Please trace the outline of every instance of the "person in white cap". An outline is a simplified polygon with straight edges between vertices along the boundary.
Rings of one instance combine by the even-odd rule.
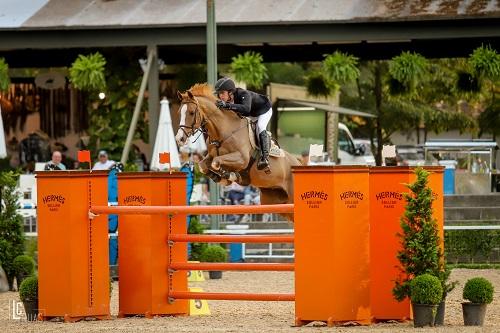
[[[115,165],[114,161],[108,159],[108,155],[106,151],[102,150],[100,151],[99,152],[98,157],[99,161],[95,163],[92,169],[93,170],[108,170]]]

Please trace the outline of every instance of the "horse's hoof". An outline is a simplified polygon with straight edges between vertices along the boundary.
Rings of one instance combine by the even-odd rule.
[[[237,175],[233,172],[230,172],[230,174],[228,180],[232,182],[236,181],[238,179]]]

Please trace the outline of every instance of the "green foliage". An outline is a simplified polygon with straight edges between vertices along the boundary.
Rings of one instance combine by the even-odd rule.
[[[439,279],[431,274],[424,274],[415,277],[410,283],[410,296],[412,303],[417,304],[423,304],[436,305],[440,303],[442,299],[443,294],[443,290]]]
[[[90,119],[89,133],[90,137],[89,150],[96,152],[101,149],[105,149],[108,153],[111,160],[120,160],[121,156],[128,132],[136,102],[141,80],[140,67],[132,68],[123,68],[122,64],[115,63],[110,58],[110,63],[106,72],[107,76],[108,89],[106,99],[98,101],[94,99],[90,105],[89,115]],[[148,128],[146,118],[147,103],[143,103],[136,130],[133,139],[141,139],[146,142],[149,140]],[[129,160],[133,160],[136,158],[134,149],[130,149]],[[134,171],[127,164],[125,167],[127,171]]]
[[[493,300],[494,288],[490,281],[484,278],[480,277],[476,277],[468,280],[465,285],[463,291],[463,298],[470,301],[471,303],[480,304],[490,304]]]
[[[472,68],[479,76],[484,77],[489,79],[493,79],[500,78],[500,54],[489,46],[485,46],[483,45],[473,51],[469,58],[469,63]]]
[[[339,86],[333,83],[326,77],[322,73],[318,72],[314,72],[306,78],[306,86],[308,94],[315,97],[324,97],[326,98],[336,91],[337,91]]]
[[[306,71],[304,67],[297,63],[269,63],[265,65],[267,67],[268,79],[269,82],[302,86],[304,86],[306,82]]]
[[[21,301],[33,301],[38,299],[38,277],[36,276],[31,276],[25,279],[24,279],[20,286],[19,291],[19,293]]]
[[[325,56],[322,65],[325,75],[328,79],[340,85],[342,85],[356,80],[360,75],[360,71],[358,68],[358,58],[348,54],[339,51],[335,51],[334,53]]]
[[[480,136],[485,133],[490,133],[496,136],[500,134],[500,99],[496,99],[478,116],[478,122],[480,130],[479,134]]]
[[[412,53],[407,51],[403,51],[400,55],[393,58],[389,63],[389,72],[390,76],[398,81],[404,85],[411,87],[415,87],[417,82],[423,80],[427,74],[428,62],[426,58],[421,55],[417,53]]]
[[[70,82],[78,89],[86,91],[103,91],[106,87],[105,73],[106,59],[98,52],[87,56],[83,55],[79,55],[78,57],[72,65],[69,70]]]
[[[500,244],[500,231],[496,230],[470,230],[466,231],[458,230],[447,230],[445,233],[445,243],[446,253],[448,257],[453,258],[456,262],[461,261],[465,261],[472,263],[479,259],[489,261],[493,249]]]
[[[450,269],[462,268],[463,269],[493,269],[500,270],[500,264],[466,264],[463,263],[459,264],[447,264],[447,268]]]
[[[263,63],[263,58],[261,54],[253,51],[247,51],[242,55],[240,54],[235,57],[233,57],[230,66],[230,71],[234,74],[237,81],[245,82],[248,86],[253,87],[258,89],[262,87],[264,80],[268,77],[267,73],[267,69]]]
[[[190,260],[197,261],[201,261],[201,257],[203,252],[205,251],[209,244],[205,243],[191,243],[191,247]],[[191,216],[188,231],[189,234],[203,234],[204,227],[203,226],[200,222],[199,216],[197,215],[195,216]]]
[[[428,185],[428,180],[429,172],[421,168],[415,169],[416,179],[414,183],[405,185],[411,192],[403,194],[407,203],[403,217],[401,219],[401,225],[402,233],[397,235],[401,241],[401,250],[398,252],[397,257],[401,265],[400,269],[401,273],[396,281],[393,290],[393,294],[398,301],[401,301],[410,295],[410,281],[416,276],[428,273],[438,277],[444,269],[443,264],[443,255],[440,245],[440,239],[436,222],[433,216],[432,202],[435,200],[431,189]]]
[[[0,92],[5,91],[9,88],[10,83],[9,70],[8,64],[6,63],[4,58],[0,58]]]
[[[36,237],[27,237],[25,241],[25,252],[29,257],[37,259],[36,258],[38,242]]]
[[[18,193],[16,190],[17,174],[11,171],[0,173],[0,186],[2,189],[2,194],[3,206],[0,215],[0,261],[6,273],[10,289],[13,290],[13,282],[16,272],[14,265],[14,259],[23,253],[24,249],[24,236],[22,228],[23,224],[23,217],[17,213],[18,203]]]
[[[227,261],[227,253],[225,249],[219,245],[209,245],[202,253],[199,259],[203,262],[223,262]]]
[[[16,274],[28,275],[32,275],[34,273],[35,269],[35,262],[32,257],[31,257],[27,255],[20,255],[15,258],[13,262],[13,266],[16,272]]]

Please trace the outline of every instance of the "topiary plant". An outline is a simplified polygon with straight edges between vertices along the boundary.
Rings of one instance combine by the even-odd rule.
[[[27,278],[21,283],[19,290],[20,300],[24,302],[29,301],[33,301],[38,299],[38,277],[36,276],[31,276]]]
[[[415,277],[410,283],[410,295],[411,301],[415,304],[421,304],[436,305],[440,303],[442,299],[443,293],[443,289],[440,280],[436,277],[430,274],[425,274]]]
[[[262,87],[264,80],[268,77],[267,73],[267,69],[263,63],[263,59],[262,54],[251,51],[247,51],[242,55],[238,55],[232,58],[232,61],[230,65],[231,71],[234,74],[237,81],[244,82],[250,86],[258,89]]]
[[[20,274],[27,275],[31,275],[34,273],[35,265],[33,258],[27,255],[19,255],[14,259],[13,264],[15,270],[18,275]]]
[[[9,70],[8,64],[6,63],[4,58],[0,58],[0,92],[5,91],[9,88],[10,83]]]
[[[468,280],[465,285],[463,291],[463,298],[475,304],[488,304],[492,302],[494,292],[494,288],[490,281],[484,278],[480,277],[476,277]]]
[[[223,262],[227,261],[227,253],[225,249],[219,245],[210,245],[203,251],[199,259],[203,262]]]

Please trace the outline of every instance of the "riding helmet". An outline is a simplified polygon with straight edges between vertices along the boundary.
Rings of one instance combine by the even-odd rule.
[[[233,80],[227,77],[223,77],[216,82],[215,86],[215,90],[216,92],[223,91],[234,91],[236,88],[235,84]]]

